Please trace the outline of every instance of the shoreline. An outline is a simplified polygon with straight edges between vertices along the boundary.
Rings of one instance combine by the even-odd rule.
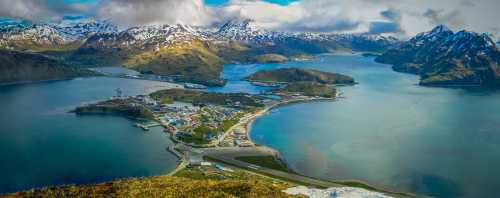
[[[253,123],[259,118],[271,111],[278,108],[289,105],[303,103],[317,102],[328,101],[335,101],[340,95],[339,93],[336,97],[337,98],[326,99],[328,98],[308,99],[302,99],[291,101],[280,102],[272,105],[269,107],[267,107],[259,112],[255,114],[254,114],[252,119],[246,122],[245,130],[246,130],[246,135],[249,141],[253,143],[254,145],[258,145],[252,140],[251,135],[251,131]],[[239,122],[237,125],[240,124]],[[244,124],[245,124],[245,123],[241,123]]]
[[[301,99],[289,101],[281,102],[272,105],[252,115],[251,119],[243,123],[239,123],[235,125],[245,124],[245,133],[249,141],[256,147],[263,147],[271,150],[275,152],[278,159],[288,167],[290,167],[286,160],[279,151],[273,148],[266,145],[260,145],[253,141],[251,137],[251,132],[253,123],[259,118],[265,115],[269,112],[273,110],[284,106],[303,103],[321,102],[332,101],[336,101],[337,99],[342,97],[342,92],[338,92],[336,98],[321,98]],[[338,184],[348,186],[349,183],[356,183],[362,185],[366,187],[358,187],[356,188],[368,189],[372,191],[379,192],[388,193],[394,195],[406,196],[413,197],[421,197],[413,193],[401,192],[372,185],[365,181],[352,179],[346,180],[326,180],[305,175],[303,175],[293,170],[295,174],[308,178],[321,180]],[[226,132],[229,133],[230,129]]]

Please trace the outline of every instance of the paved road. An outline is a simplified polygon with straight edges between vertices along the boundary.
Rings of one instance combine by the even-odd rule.
[[[258,147],[237,147],[225,148],[221,147],[219,148],[201,149],[197,150],[199,154],[236,166],[249,168],[259,172],[278,177],[290,180],[321,187],[337,187],[342,186],[332,182],[324,181],[303,176],[291,173],[276,170],[264,167],[257,166],[252,164],[241,161],[235,159],[236,157],[245,156],[274,156],[278,154],[278,152],[272,149],[267,147],[260,146]]]
[[[233,158],[240,156],[274,156],[278,154],[279,153],[275,150],[264,146],[260,146],[256,147],[218,147],[212,148],[196,149],[190,150],[193,152],[208,156],[221,156]]]
[[[248,163],[233,159],[235,158],[222,155],[213,155],[210,154],[205,156],[207,156],[212,158],[226,163],[232,165],[239,167],[244,167],[252,169],[258,172],[264,173],[270,175],[288,180],[295,181],[302,183],[307,184],[318,187],[322,187],[326,188],[331,187],[343,187],[341,185],[331,182],[319,180],[303,176],[285,172],[272,169],[258,166]]]

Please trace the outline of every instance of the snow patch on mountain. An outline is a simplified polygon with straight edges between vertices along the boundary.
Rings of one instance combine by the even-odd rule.
[[[64,44],[82,40],[89,36],[99,33],[110,33],[119,31],[117,27],[108,21],[83,20],[75,23],[69,23],[66,21],[59,23],[41,23],[37,24],[29,23],[11,23],[0,26],[0,44],[9,42],[10,41],[27,41],[38,44]]]
[[[386,37],[381,35],[361,34],[349,34],[327,33],[303,32],[286,32],[270,31],[258,28],[252,20],[241,20],[239,19],[230,21],[223,25],[216,34],[220,38],[225,38],[225,39],[242,41],[252,43],[258,43],[275,42],[286,41],[292,39],[298,39],[306,41],[315,41],[319,42],[328,41],[351,41],[359,39],[367,41],[394,43],[399,41],[393,37]]]

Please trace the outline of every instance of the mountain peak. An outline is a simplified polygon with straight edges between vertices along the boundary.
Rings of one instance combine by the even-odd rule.
[[[439,25],[437,26],[431,30],[431,33],[435,33],[450,32],[454,32],[451,29],[444,25]]]
[[[428,32],[422,32],[410,40],[418,44],[416,45],[421,45],[427,42],[432,42],[443,39],[447,38],[455,33],[447,27],[443,25],[438,25],[440,26],[437,26],[430,31]]]
[[[223,32],[231,29],[244,30],[252,30],[251,23],[254,22],[254,21],[250,19],[234,19],[228,21],[220,28],[219,32]]]
[[[420,34],[408,41],[390,50],[377,58],[379,62],[394,64],[393,68],[397,71],[412,73],[422,75],[421,84],[428,85],[469,85],[496,86],[500,85],[500,70],[499,66],[500,60],[500,52],[493,41],[490,36],[466,30],[462,30],[455,33],[443,26],[437,26],[432,31]]]

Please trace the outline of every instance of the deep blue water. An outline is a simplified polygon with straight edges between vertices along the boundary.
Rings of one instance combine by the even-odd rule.
[[[226,65],[223,74],[229,81],[227,86],[220,88],[211,88],[210,91],[259,93],[267,88],[253,86],[241,79],[258,70],[285,67],[306,67],[352,75],[361,84],[354,86],[340,88],[346,98],[333,102],[304,103],[281,107],[256,120],[252,128],[252,138],[258,143],[267,145],[280,150],[292,167],[300,173],[327,179],[360,179],[382,187],[440,197],[495,197],[500,187],[500,148],[500,91],[419,87],[417,76],[393,72],[388,65],[374,63],[372,58],[355,55],[326,55],[310,61],[274,64]],[[164,174],[175,167],[176,158],[164,149],[171,143],[159,128],[146,133],[132,126],[133,121],[124,118],[111,116],[77,116],[65,112],[78,105],[106,99],[112,96],[116,88],[120,88],[128,95],[141,94],[164,88],[170,84],[157,82],[126,79],[104,78],[82,78],[74,80],[0,87],[0,171],[0,193],[21,190],[34,187],[71,183],[89,183],[111,180],[115,178]]]
[[[173,155],[166,151],[167,146],[172,143],[160,128],[154,129],[147,133],[133,126],[133,121],[125,118],[112,116],[77,116],[67,112],[78,105],[107,99],[114,95],[115,88],[121,88],[126,95],[138,95],[171,86],[169,84],[149,81],[120,79],[114,78],[80,78],[72,80],[0,87],[0,193],[23,190],[28,188],[72,183],[77,184],[108,181],[117,178],[163,174],[175,168],[177,159]]]
[[[231,77],[228,86],[216,91],[231,92],[248,91],[258,93],[261,89],[237,80],[260,69],[269,69],[283,67],[305,67],[352,75],[361,84],[354,86],[340,88],[346,98],[333,102],[325,102],[297,104],[279,108],[256,120],[252,128],[252,138],[257,142],[280,150],[292,167],[301,173],[326,179],[359,179],[381,187],[441,197],[496,197],[500,189],[500,146],[500,91],[471,89],[432,88],[418,86],[418,77],[413,75],[398,73],[391,70],[390,66],[374,63],[372,58],[355,55],[326,55],[312,61],[257,65],[226,65],[225,73]]]

